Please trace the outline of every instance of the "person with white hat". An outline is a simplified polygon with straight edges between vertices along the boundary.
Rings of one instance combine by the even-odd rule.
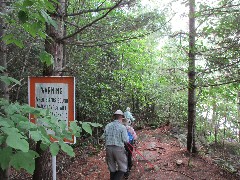
[[[104,132],[106,151],[106,160],[110,173],[110,180],[119,180],[123,178],[125,172],[126,173],[127,172],[128,164],[126,153],[124,146],[124,144],[128,142],[129,140],[127,130],[125,126],[122,123],[124,116],[123,112],[121,110],[117,110],[114,114],[114,121],[106,125]]]

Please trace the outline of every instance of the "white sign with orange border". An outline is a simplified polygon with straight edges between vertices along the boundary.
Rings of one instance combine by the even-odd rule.
[[[53,116],[54,116],[58,119],[65,120],[67,127],[69,127],[71,121],[75,121],[75,78],[68,76],[60,76],[62,77],[55,76],[50,77],[29,77],[28,82],[29,105],[32,107],[47,109],[49,109]],[[67,143],[75,143],[76,139],[73,135],[71,140],[63,140]],[[36,120],[33,115],[30,115],[30,121],[36,124]],[[52,130],[47,130],[48,134],[53,134]]]

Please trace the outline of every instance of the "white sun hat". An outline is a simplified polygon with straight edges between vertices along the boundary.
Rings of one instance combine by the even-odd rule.
[[[121,110],[117,110],[114,114],[115,115],[120,115],[124,116],[123,112]]]

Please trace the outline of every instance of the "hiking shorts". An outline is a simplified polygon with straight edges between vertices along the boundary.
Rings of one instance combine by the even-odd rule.
[[[115,146],[111,146],[111,145],[106,147],[106,159],[108,167],[110,172],[116,172],[118,169],[118,171],[127,172],[128,164],[125,148],[123,147]]]

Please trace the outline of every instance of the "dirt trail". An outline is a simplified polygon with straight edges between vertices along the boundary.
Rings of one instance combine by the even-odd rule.
[[[154,130],[148,129],[137,131],[139,137],[135,147],[137,147],[133,155],[134,166],[133,167],[129,179],[132,180],[186,180],[190,179],[203,180],[227,180],[231,179],[232,180],[236,179],[232,175],[225,172],[212,163],[210,158],[198,156],[190,158],[185,149],[180,147],[179,143],[176,138],[170,137],[167,127]],[[94,151],[94,148],[90,148],[86,154],[76,151],[76,158],[72,159],[69,166],[62,169],[58,175],[58,179],[65,180],[109,180],[109,173],[105,161],[105,153],[104,149],[95,155],[89,157],[89,152]]]

